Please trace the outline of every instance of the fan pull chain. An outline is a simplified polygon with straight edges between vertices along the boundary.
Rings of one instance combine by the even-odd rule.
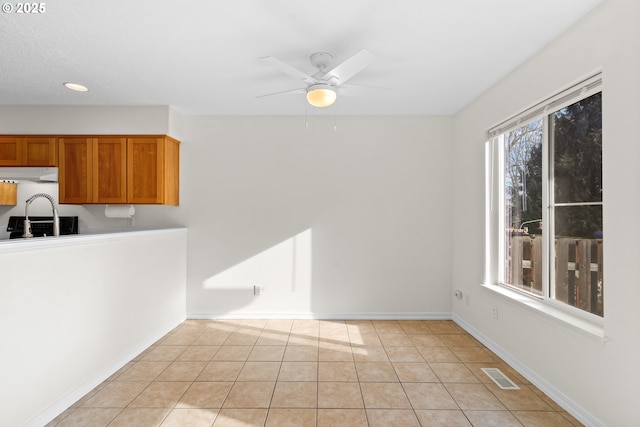
[[[308,129],[308,105],[306,102],[305,109],[305,128]]]

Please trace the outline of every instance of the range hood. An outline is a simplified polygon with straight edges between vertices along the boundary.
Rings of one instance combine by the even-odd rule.
[[[20,181],[43,182],[58,182],[58,167],[0,167],[0,181]]]

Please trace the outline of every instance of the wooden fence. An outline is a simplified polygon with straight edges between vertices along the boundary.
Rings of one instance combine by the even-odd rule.
[[[603,250],[602,239],[585,239],[570,237],[560,237],[555,240],[555,299],[584,310],[602,316],[603,314]],[[542,296],[542,237],[537,235],[528,235],[520,236],[516,235],[508,238],[510,246],[510,262],[507,269],[507,283]]]

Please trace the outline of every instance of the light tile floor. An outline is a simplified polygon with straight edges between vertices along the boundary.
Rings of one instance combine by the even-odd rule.
[[[235,427],[262,426],[330,427],[497,426],[578,426],[582,425],[525,379],[452,321],[326,320],[187,320],[158,341],[50,423],[48,427],[89,426]],[[520,390],[501,390],[480,369],[484,367],[497,367],[519,386]]]

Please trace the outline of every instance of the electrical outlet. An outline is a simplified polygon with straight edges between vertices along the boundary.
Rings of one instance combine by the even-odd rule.
[[[254,295],[261,295],[262,293],[262,286],[260,285],[254,285],[253,289],[254,291]]]
[[[462,299],[463,297],[463,292],[459,290],[457,290],[454,292],[454,296],[459,299]]]
[[[494,319],[498,319],[498,308],[499,307],[495,306],[491,308],[491,315]]]

